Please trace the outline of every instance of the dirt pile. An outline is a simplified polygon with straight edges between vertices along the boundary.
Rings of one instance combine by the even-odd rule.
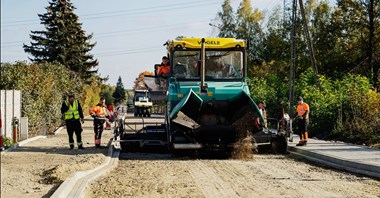
[[[237,159],[248,160],[253,159],[253,154],[254,154],[257,147],[254,140],[253,135],[254,124],[257,118],[257,114],[251,111],[247,111],[241,118],[234,122],[234,124],[233,124],[236,128],[236,142],[234,143],[233,150],[231,154],[231,158],[233,159]]]
[[[254,145],[252,142],[252,136],[248,136],[242,139],[238,139],[236,143],[234,143],[234,145],[231,157],[233,158],[231,159],[237,159],[248,160],[253,159],[254,149]]]

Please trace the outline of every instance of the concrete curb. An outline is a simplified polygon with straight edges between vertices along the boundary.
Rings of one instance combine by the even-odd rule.
[[[54,193],[51,197],[53,198],[80,197],[85,197],[85,190],[89,183],[98,177],[106,173],[112,169],[117,166],[119,158],[120,150],[114,150],[113,144],[109,144],[110,146],[108,154],[104,162],[99,166],[93,169],[86,171],[82,171],[74,173],[60,185],[58,189]],[[110,141],[112,142],[112,138]]]
[[[378,166],[367,164],[357,162],[341,158],[339,158],[335,156],[331,156],[301,149],[299,149],[295,147],[288,147],[289,152],[291,153],[315,162],[327,165],[328,166],[339,169],[344,170],[355,173],[361,174],[380,179],[380,167]]]
[[[28,143],[39,139],[46,138],[48,137],[46,136],[34,136],[36,137],[29,138],[25,140],[21,141],[14,145],[13,145],[10,147],[2,151],[1,153],[6,152],[10,152],[16,149],[20,146],[22,146]],[[54,131],[54,135],[57,135],[61,130],[65,128],[66,127],[62,126],[60,127]]]
[[[56,135],[60,133],[64,128],[67,128],[64,126],[62,126],[58,128],[54,133],[54,135]]]
[[[48,137],[46,136],[36,136],[31,138],[30,138],[26,140],[21,141],[16,144],[11,146],[11,147],[8,148],[1,152],[10,152],[18,148],[19,147],[24,145],[28,143],[39,139],[46,138]]]

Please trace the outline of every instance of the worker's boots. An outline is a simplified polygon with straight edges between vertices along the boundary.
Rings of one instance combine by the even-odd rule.
[[[307,144],[307,140],[300,140],[298,144],[295,145],[297,146],[306,146]]]
[[[303,133],[302,133],[300,137],[301,139],[298,144],[295,145],[297,146],[306,146],[307,145],[308,133],[309,132],[305,132]]]

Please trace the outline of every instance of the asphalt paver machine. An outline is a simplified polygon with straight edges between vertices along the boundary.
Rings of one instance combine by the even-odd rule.
[[[166,45],[170,62],[170,76],[166,79],[166,87],[162,88],[158,80],[147,80],[146,83],[150,92],[162,93],[162,99],[166,104],[162,122],[145,126],[128,133],[125,126],[121,134],[121,140],[122,148],[126,150],[132,145],[139,147],[154,145],[161,145],[172,151],[184,150],[229,150],[234,144],[242,133],[249,131],[252,136],[252,141],[259,146],[272,145],[276,152],[284,153],[287,149],[287,137],[289,133],[283,130],[277,125],[276,129],[269,129],[264,125],[265,121],[256,104],[250,96],[247,74],[246,55],[246,41],[232,38],[180,38],[182,39],[168,41]]]

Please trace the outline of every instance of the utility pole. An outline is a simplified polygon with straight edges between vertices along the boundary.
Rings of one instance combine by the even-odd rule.
[[[294,83],[295,75],[296,45],[295,41],[296,31],[297,8],[297,0],[293,0],[292,13],[292,22],[291,43],[291,56],[290,77],[289,98],[289,107],[288,111],[290,116],[292,116],[292,108],[294,104]],[[315,81],[318,87],[319,87],[319,83],[317,75],[318,75],[318,71],[316,62],[315,53],[313,48],[313,44],[311,38],[309,30],[307,23],[304,7],[303,0],[299,0],[300,8],[301,13],[303,22],[304,30],[304,32],[309,50],[310,57],[312,64],[314,72],[314,75]]]
[[[291,60],[290,71],[290,75],[289,82],[290,80],[289,91],[289,102],[288,113],[290,116],[294,116],[292,114],[293,110],[292,110],[294,103],[293,105],[294,97],[294,92],[293,87],[294,89],[295,68],[295,57],[296,45],[295,41],[296,31],[296,22],[297,4],[297,0],[293,0],[292,9],[292,22],[291,41]]]
[[[315,53],[314,51],[312,42],[309,29],[307,23],[304,7],[303,0],[299,0],[301,14],[302,16],[304,29],[304,33],[306,37],[308,46],[310,53],[310,58],[312,62],[313,70],[314,68],[314,74],[315,82],[316,82],[318,87],[319,87],[318,76],[317,78],[318,72],[318,71],[316,63]]]

